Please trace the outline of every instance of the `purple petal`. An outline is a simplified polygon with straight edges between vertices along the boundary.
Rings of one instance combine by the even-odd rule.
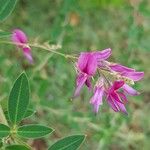
[[[107,99],[107,101],[110,107],[116,112],[120,111],[119,110],[115,104],[112,98],[110,97],[112,96],[108,96]]]
[[[90,77],[88,77],[85,83],[86,85],[89,89],[90,90],[92,90],[92,86],[91,82]]]
[[[90,101],[90,102],[93,106],[94,108],[94,112],[97,113],[98,113],[99,107],[101,104],[102,106],[102,99],[104,91],[103,87],[99,87],[101,88],[96,88],[96,89],[93,96]]]
[[[109,58],[111,54],[111,49],[110,48],[97,52],[93,53],[96,55],[98,61],[99,60],[104,60]]]
[[[18,45],[20,42],[21,44],[26,44],[28,41],[26,34],[22,30],[18,29],[13,30],[13,32],[12,32],[12,38],[11,38],[13,42],[16,43]],[[17,43],[18,43],[18,44]]]
[[[30,47],[24,47],[23,50],[24,55],[28,61],[32,64],[33,62],[33,60]]]
[[[76,82],[77,86],[75,91],[74,96],[75,97],[79,96],[81,90],[83,86],[87,79],[87,75],[85,74],[79,74],[77,77]]]
[[[129,68],[125,66],[118,64],[111,64],[109,67],[113,70],[117,72],[121,72],[119,73],[126,72],[131,72],[135,71],[135,69]]]
[[[132,79],[133,81],[137,81],[141,80],[144,76],[144,72],[125,72],[123,73],[122,74],[122,75]]]
[[[82,52],[79,57],[78,60],[77,64],[79,68],[83,73],[87,65],[88,61],[89,58],[91,54],[86,52]]]
[[[126,104],[128,101],[126,95],[124,93],[118,92],[118,93],[124,104]]]
[[[124,105],[125,104],[120,103],[116,101],[116,103],[118,106],[120,110],[121,111],[126,114],[128,114]]]
[[[115,101],[119,101],[117,102],[123,103],[120,98],[118,94],[116,92],[112,92],[111,95],[111,96],[114,100]]]
[[[122,88],[123,88],[124,91],[131,95],[135,96],[140,94],[140,93],[130,86],[126,84],[124,84]]]
[[[123,86],[124,85],[124,81],[115,81],[113,84],[112,89],[117,90]]]
[[[96,55],[93,55],[91,54],[88,60],[87,69],[86,67],[86,72],[88,75],[92,75],[92,77],[95,73],[97,69],[97,60],[95,56]]]

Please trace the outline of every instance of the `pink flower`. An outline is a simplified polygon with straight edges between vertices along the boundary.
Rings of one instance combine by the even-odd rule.
[[[28,44],[28,40],[26,35],[23,31],[19,29],[14,29],[16,30],[13,30],[11,39],[16,45],[17,46],[24,51],[23,52],[23,53],[27,60],[31,63],[33,63],[33,57],[32,59],[31,49]]]
[[[111,108],[116,112],[120,111],[126,114],[127,114],[127,112],[124,104],[127,103],[127,99],[125,95],[117,90],[119,90],[119,89],[123,87],[124,83],[124,81],[115,81],[111,87],[110,87],[106,93],[107,93],[107,101]]]
[[[133,84],[135,82],[133,81],[138,81],[142,79],[144,75],[144,72],[140,72],[135,70],[136,69],[131,68],[118,64],[111,63],[105,60],[110,57],[111,53],[111,49],[109,48],[102,51],[84,52],[81,53],[78,59],[76,66],[78,72],[76,82],[76,89],[74,95],[75,97],[79,95],[82,88],[85,84],[91,91],[92,87],[91,80],[95,75],[98,68],[98,74],[100,78],[99,79],[94,87],[94,93],[92,97],[91,98],[90,103],[92,104],[94,112],[98,114],[99,107],[102,105],[103,101],[103,97],[106,96],[106,100],[110,107],[116,112],[122,112],[126,114],[127,114],[126,107],[125,109],[125,105],[128,101],[127,98],[125,94],[128,94],[134,96],[140,94],[137,91],[125,83]],[[114,78],[115,79],[119,80],[121,81],[114,81]],[[113,80],[114,82],[112,83]]]
[[[111,49],[107,49],[99,52],[82,52],[79,57],[78,59],[77,66],[78,73],[76,81],[76,89],[74,94],[74,98],[75,97],[79,95],[81,90],[85,83],[87,87],[91,90],[92,87],[91,82],[91,77],[95,75],[98,65],[99,61],[102,60],[107,59],[111,54]]]
[[[102,77],[101,80],[100,78],[95,86],[94,90],[94,94],[90,101],[90,102],[93,106],[94,110],[95,113],[99,113],[98,112],[100,105],[102,105],[102,100],[104,92],[104,81]]]

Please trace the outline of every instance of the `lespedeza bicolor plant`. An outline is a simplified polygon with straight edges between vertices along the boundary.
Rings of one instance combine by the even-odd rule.
[[[62,47],[59,45],[50,45],[47,43],[41,44],[36,42],[34,43],[30,43],[26,35],[23,31],[19,29],[14,29],[11,33],[0,30],[0,37],[11,36],[10,41],[0,41],[1,43],[10,44],[14,44],[17,48],[21,50],[23,54],[27,61],[31,64],[36,64],[32,55],[31,48],[39,48],[47,51],[61,56],[66,59],[70,59],[74,62],[74,66],[77,73],[76,82],[76,86],[75,91],[73,95],[73,99],[80,95],[80,93],[84,85],[88,87],[88,89],[93,95],[90,100],[90,103],[93,107],[93,111],[97,114],[101,105],[102,105],[104,100],[108,103],[111,108],[116,112],[122,112],[128,114],[125,106],[128,102],[127,95],[131,95],[134,96],[140,94],[136,90],[131,87],[134,83],[142,79],[144,75],[144,72],[140,72],[117,63],[107,61],[107,59],[111,56],[112,52],[110,48],[100,51],[81,52],[78,56],[76,55],[64,54],[56,50]],[[0,150],[30,150],[32,149],[27,143],[25,139],[33,139],[43,137],[53,132],[53,129],[50,127],[37,124],[22,124],[22,121],[28,117],[30,117],[36,112],[29,108],[29,83],[26,74],[22,73],[17,79],[14,84],[11,91],[9,96],[7,110],[3,112],[3,109],[0,105],[0,118],[1,122],[0,127]],[[48,150],[77,150],[85,139],[85,135],[72,135],[59,140],[51,146]],[[5,20],[13,10],[17,0],[6,0],[4,1],[0,1],[0,21]]]

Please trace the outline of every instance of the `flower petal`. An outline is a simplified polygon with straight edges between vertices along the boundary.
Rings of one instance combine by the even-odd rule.
[[[110,97],[112,96],[108,96],[107,99],[107,101],[110,107],[116,112],[120,111],[119,110],[115,104],[112,98]]]
[[[93,106],[95,114],[96,113],[98,113],[99,107],[101,104],[102,106],[102,99],[104,91],[103,87],[99,87],[101,88],[96,88],[96,89],[92,98],[91,98],[90,102]]]
[[[140,94],[140,93],[130,86],[126,84],[124,84],[122,88],[123,88],[124,91],[131,95],[135,96]]]
[[[124,85],[124,81],[115,81],[113,84],[112,89],[117,90],[123,86]]]
[[[29,47],[24,47],[23,50],[24,55],[28,61],[32,64],[33,62],[33,60],[31,52],[31,48]]]
[[[86,69],[88,70],[86,70],[87,74],[88,74],[93,76],[95,73],[97,69],[97,60],[95,56],[96,55],[91,54],[88,60],[87,67]]]
[[[83,86],[87,79],[87,75],[86,74],[82,74],[80,73],[77,77],[76,82],[77,86],[75,91],[74,96],[75,97],[79,96],[81,90]]]
[[[114,71],[119,72],[121,73],[122,72],[134,72],[135,70],[136,69],[129,68],[125,66],[118,64],[112,64],[108,66]]]
[[[112,92],[111,95],[111,96],[114,100],[115,101],[119,101],[117,102],[123,103],[120,98],[118,94],[116,92]]]
[[[116,101],[116,103],[118,106],[121,112],[126,113],[124,114],[128,114],[124,105],[125,104],[120,103]]]
[[[90,57],[90,54],[86,52],[82,52],[79,57],[78,60],[77,65],[79,69],[80,69],[83,73],[87,65],[89,57]]]
[[[137,81],[141,80],[144,76],[144,72],[140,72],[134,71],[136,72],[126,72],[122,73],[122,75],[132,79],[133,81]]]
[[[124,93],[118,92],[118,93],[124,104],[126,104],[128,101],[126,95]]]
[[[19,29],[15,29],[14,31],[13,29],[12,36],[12,40],[14,43],[18,43],[19,45],[19,43],[26,44],[28,41],[26,34],[21,30]]]
[[[90,77],[88,77],[85,83],[86,85],[89,89],[90,90],[92,90],[92,86],[91,82]]]
[[[95,52],[95,54],[97,58],[97,60],[104,60],[109,58],[111,54],[112,53],[110,48],[106,49],[101,51]]]

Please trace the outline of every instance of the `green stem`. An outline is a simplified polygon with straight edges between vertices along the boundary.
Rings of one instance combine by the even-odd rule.
[[[61,56],[67,59],[69,58],[73,59],[77,59],[77,57],[75,56],[69,55],[71,54],[65,54],[54,50],[59,48],[58,46],[57,48],[57,44],[55,48],[51,47],[49,46],[51,45],[46,45],[32,44],[29,43],[29,44],[26,45],[29,46],[42,49],[53,53]],[[5,41],[0,41],[0,43],[8,44],[13,45],[18,45],[23,46],[25,45],[20,43],[16,43]]]

